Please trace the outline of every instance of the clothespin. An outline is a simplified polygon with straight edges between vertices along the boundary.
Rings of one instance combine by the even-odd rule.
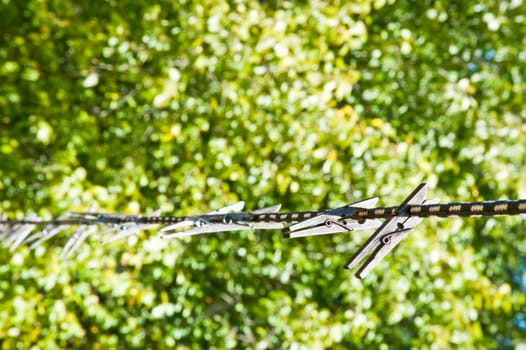
[[[198,226],[202,223],[207,224],[201,217],[196,217],[194,218],[189,218],[180,222],[163,227],[159,232],[163,232],[174,231],[186,227],[191,227]],[[204,214],[203,216],[210,215],[220,214],[224,214],[241,211],[244,207],[244,201],[240,201],[235,203]],[[165,235],[160,238],[170,238],[172,235]]]
[[[37,225],[33,224],[20,224],[22,225],[17,225],[10,229],[7,233],[7,238],[4,246],[10,246],[9,250],[12,252],[21,245],[26,238],[30,235]],[[30,213],[27,218],[29,220],[37,220],[38,216],[34,213]]]
[[[68,228],[68,226],[56,226],[54,227],[46,227],[41,230],[27,239],[27,240],[23,242],[27,244],[31,243],[29,247],[30,251],[35,249],[46,241],[50,239]]]
[[[381,221],[376,219],[366,220],[362,222],[345,220],[341,217],[346,214],[350,214],[356,210],[356,208],[371,208],[375,206],[378,201],[378,198],[370,198],[370,199],[359,201],[336,209],[330,210],[325,213],[292,225],[287,228],[288,232],[284,233],[284,238],[293,238],[318,235],[322,235],[350,231],[369,229],[375,229],[381,225]]]
[[[406,214],[408,205],[435,204],[437,200],[425,201],[427,186],[425,183],[419,185],[396,210],[397,215],[386,220],[369,238],[358,250],[345,266],[348,269],[354,268],[368,254],[374,249],[376,249],[359,269],[356,273],[357,278],[363,278],[392,250],[407,236],[408,232],[423,219],[419,217],[410,217]]]
[[[174,224],[160,230],[163,231],[173,230],[175,228],[187,226],[189,222],[194,227],[181,231],[161,236],[163,239],[187,237],[200,234],[230,231],[235,231],[251,229],[281,229],[284,227],[283,223],[273,222],[248,222],[240,220],[233,221],[231,217],[228,216],[228,212],[232,212],[232,209],[242,210],[243,206],[239,206],[240,202],[233,205],[222,208],[204,215],[225,214],[222,223],[211,223],[202,218],[197,218],[193,220],[187,220],[181,223]],[[251,212],[253,214],[258,214],[279,212],[281,205],[280,204],[256,210]],[[185,225],[177,225],[183,223]]]
[[[52,225],[46,225],[31,235],[26,238],[23,242],[23,244],[31,244],[28,249],[32,250],[36,248],[49,239],[68,228],[66,225],[60,225],[56,226]],[[65,213],[58,217],[57,220],[61,220],[66,219],[69,215],[69,213]]]
[[[116,234],[108,238],[105,239],[100,243],[105,244],[127,237],[131,235],[136,234],[143,230],[152,228],[160,225],[156,223],[154,224],[141,223],[133,222],[127,222],[118,225],[118,227],[112,227],[104,234],[116,231],[121,231]],[[160,215],[161,211],[160,209],[155,211],[150,214],[146,215],[146,217],[156,217]]]
[[[97,232],[99,236],[103,236],[120,230],[124,230],[128,227],[128,223],[124,224],[120,222],[120,221],[131,216],[129,214],[115,213],[101,213],[91,211],[84,212],[72,212],[69,218],[71,219],[83,221],[87,224],[94,224],[105,225],[110,226],[102,231]],[[78,237],[73,234],[71,239]]]
[[[59,256],[63,260],[68,259],[80,246],[87,238],[88,236],[96,231],[96,227],[92,226],[86,227],[86,225],[79,225],[74,232],[71,237],[66,243],[63,248]]]

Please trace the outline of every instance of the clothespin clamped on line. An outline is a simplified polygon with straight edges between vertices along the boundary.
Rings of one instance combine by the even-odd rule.
[[[233,220],[227,215],[230,213],[238,213],[244,208],[244,202],[242,201],[230,205],[207,213],[201,217],[191,218],[165,227],[160,230],[162,232],[168,232],[187,227],[185,230],[162,235],[161,238],[167,239],[172,238],[178,238],[202,234],[230,231],[237,231],[251,229],[282,229],[285,225],[280,222],[255,222],[239,220]],[[281,205],[276,205],[260,209],[250,212],[252,215],[279,212]],[[210,222],[203,218],[209,215],[217,215],[224,214],[223,222],[220,223]]]
[[[374,249],[376,249],[359,269],[356,273],[357,278],[363,278],[391,251],[406,237],[409,231],[422,221],[422,217],[407,216],[407,205],[434,204],[438,203],[437,199],[426,201],[425,198],[427,191],[427,184],[420,184],[406,199],[397,209],[397,216],[387,219],[369,238],[358,250],[345,266],[347,269],[351,269],[361,262],[361,260]]]

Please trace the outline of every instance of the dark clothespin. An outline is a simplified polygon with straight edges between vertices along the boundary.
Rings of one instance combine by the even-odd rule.
[[[425,183],[419,185],[396,210],[397,215],[386,220],[369,238],[358,250],[345,266],[347,269],[351,269],[358,265],[365,256],[375,249],[376,249],[359,269],[356,273],[357,278],[363,278],[391,251],[407,236],[408,232],[423,219],[419,217],[409,217],[407,210],[408,205],[431,204],[437,200],[425,201],[425,197],[427,192],[427,186]]]

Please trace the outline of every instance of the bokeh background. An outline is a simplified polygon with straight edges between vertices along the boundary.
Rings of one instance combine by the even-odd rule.
[[[48,219],[68,210],[96,209],[108,212],[147,213],[159,208],[167,215],[198,214],[244,199],[248,209],[279,203],[288,211],[334,207],[377,195],[381,205],[397,205],[420,181],[429,183],[431,197],[439,197],[442,202],[526,198],[526,6],[521,0],[501,1],[252,1],[138,1],[0,0],[0,212],[19,219],[32,211]],[[428,219],[362,282],[341,267],[366,238],[367,232],[285,241],[278,231],[225,233],[166,242],[153,230],[103,247],[95,235],[68,261],[58,259],[67,231],[37,250],[0,248],[0,343],[2,349],[126,349],[279,348],[302,349],[340,348],[445,349],[449,348],[526,349],[526,227],[521,217]]]

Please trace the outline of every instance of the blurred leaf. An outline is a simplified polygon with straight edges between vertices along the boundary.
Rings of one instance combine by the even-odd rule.
[[[526,197],[525,158],[524,68],[525,6],[521,1],[416,4],[408,1],[329,2],[325,1],[127,1],[123,2],[35,1],[3,1],[0,16],[0,206],[2,213],[19,217],[33,211],[48,217],[69,210],[87,210],[92,204],[104,211],[148,213],[160,207],[164,214],[184,215],[209,211],[242,199],[250,209],[282,202],[285,211],[335,207],[367,197],[379,196],[382,205],[397,205],[419,182],[428,181],[432,197],[458,201]],[[341,267],[368,233],[286,241],[275,233],[227,233],[173,242],[161,241],[153,230],[103,248],[96,238],[84,245],[76,260],[61,262],[58,257],[69,230],[36,252],[23,247],[0,258],[0,336],[2,348],[184,348],[517,348],[524,344],[524,310],[526,306],[523,276],[526,252],[521,218],[428,220],[416,228],[403,245],[362,282]]]

